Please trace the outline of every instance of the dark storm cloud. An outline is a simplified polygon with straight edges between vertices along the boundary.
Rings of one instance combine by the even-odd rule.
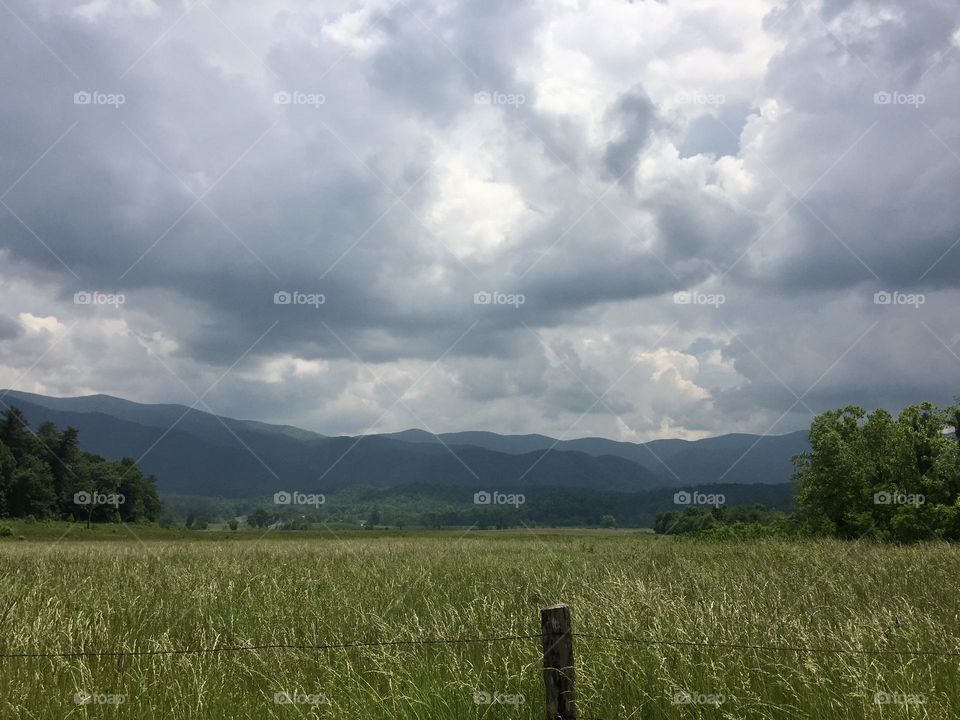
[[[23,329],[18,321],[0,313],[0,340],[7,340],[19,338],[23,335]]]
[[[603,157],[606,170],[613,179],[627,185],[632,185],[632,178],[630,174],[649,139],[656,122],[656,107],[641,87],[636,87],[623,95],[616,104],[613,113],[613,120],[620,128],[620,136],[614,141],[609,142]]]
[[[77,318],[90,359],[73,369],[76,388],[159,399],[178,383],[156,364],[160,379],[134,379],[147,347],[202,389],[249,351],[243,367],[210,397],[224,413],[308,422],[327,431],[361,429],[438,358],[445,358],[418,396],[429,423],[487,423],[534,431],[541,416],[563,431],[633,364],[641,375],[605,401],[634,429],[762,430],[797,400],[783,383],[803,393],[838,357],[843,357],[805,400],[814,410],[865,398],[893,404],[936,394],[955,377],[958,340],[949,328],[960,269],[960,212],[951,191],[960,180],[960,50],[955,50],[960,11],[948,2],[780,2],[762,24],[778,44],[765,52],[761,27],[734,27],[729,10],[657,3],[575,10],[516,2],[336,4],[320,9],[292,1],[274,4],[196,6],[178,23],[187,6],[145,3],[8,3],[33,33],[6,11],[0,29],[0,198],[0,239],[4,277],[0,322],[6,367],[28,369],[54,335],[72,352],[69,321]],[[670,51],[654,63],[615,38],[616,23],[650,23],[669,12]],[[578,12],[609,13],[610,38],[565,35],[557,18]],[[880,290],[929,293],[929,301],[912,315],[884,313],[871,299]],[[720,107],[674,107],[679,87],[732,89]],[[81,289],[126,294],[119,312],[72,305]],[[722,308],[677,306],[672,294],[697,288],[729,297]],[[123,104],[74,104],[77,92],[123,94]],[[517,306],[475,303],[480,291],[523,295]],[[275,304],[276,292],[323,295],[323,304]],[[924,95],[919,106],[875,103],[881,92]],[[784,430],[804,424],[809,412],[799,405],[781,422]],[[36,371],[50,378],[63,358],[54,351]],[[920,364],[899,348],[904,338],[925,351]],[[880,327],[845,357],[843,352],[875,321]],[[37,389],[65,389],[63,382],[37,379]],[[672,322],[677,336],[655,345]],[[595,424],[591,432],[614,432],[618,426]],[[301,99],[277,104],[276,92]]]
[[[771,283],[797,290],[806,287],[849,287],[865,281],[905,288],[956,287],[960,255],[945,253],[960,236],[960,211],[946,202],[946,189],[960,181],[960,126],[953,119],[960,107],[949,86],[960,81],[960,66],[941,57],[958,28],[958,10],[939,3],[912,4],[907,12],[897,3],[870,3],[871,7],[892,12],[889,18],[847,37],[849,50],[838,49],[830,33],[810,19],[793,21],[796,35],[772,64],[766,83],[785,107],[796,110],[783,117],[784,130],[762,159],[770,182],[786,186],[785,203],[802,198],[771,237],[784,248],[783,261],[763,269]],[[809,61],[810,55],[844,53],[843,70],[826,78],[826,69]],[[914,104],[876,104],[877,93],[919,98]],[[828,3],[823,10],[828,19],[853,6],[848,3]],[[783,32],[791,24],[785,21],[778,26]]]

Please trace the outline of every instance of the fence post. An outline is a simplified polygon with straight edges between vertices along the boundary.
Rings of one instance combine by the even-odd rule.
[[[544,682],[546,691],[547,720],[576,720],[575,668],[574,663],[571,612],[567,605],[560,604],[541,610],[541,620]]]

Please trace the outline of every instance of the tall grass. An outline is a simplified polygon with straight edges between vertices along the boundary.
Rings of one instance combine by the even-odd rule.
[[[572,606],[576,632],[685,641],[855,649],[960,649],[960,550],[943,544],[900,547],[832,542],[760,541],[742,544],[685,542],[639,534],[502,534],[473,532],[463,536],[203,542],[145,540],[81,542],[0,542],[0,653],[114,649],[155,650],[269,643],[316,644],[341,641],[481,637],[536,634],[539,608],[562,600]],[[117,657],[0,659],[0,716],[25,718],[107,717],[174,720],[200,718],[415,718],[424,720],[543,717],[539,639],[501,643]],[[960,714],[958,658],[827,654],[618,643],[576,638],[580,711],[586,718],[953,718]],[[75,704],[76,693],[123,696],[123,704]],[[875,692],[921,701],[915,704],[876,704]],[[677,705],[675,695],[685,692],[720,704]],[[505,704],[476,704],[476,692],[500,693]],[[276,704],[277,692],[300,693],[307,702]]]

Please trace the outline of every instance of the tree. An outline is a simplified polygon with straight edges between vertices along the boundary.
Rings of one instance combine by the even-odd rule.
[[[944,423],[948,430],[952,430],[954,440],[960,449],[960,395],[954,399],[954,404],[944,410]],[[960,451],[957,455],[958,463],[958,468],[960,468]]]
[[[114,480],[118,495],[123,495],[124,501],[118,508],[121,519],[126,522],[136,522],[149,519],[155,519],[159,514],[161,509],[158,495],[156,491],[156,479],[152,476],[145,476],[132,458],[124,458],[116,465],[120,475]]]
[[[613,515],[608,514],[601,516],[600,522],[600,526],[604,528],[614,528],[618,527],[616,519]]]
[[[56,482],[58,496],[63,496],[66,488],[69,484],[69,477],[72,465],[76,464],[81,454],[79,449],[77,429],[69,426],[59,435],[54,451],[56,461],[53,465],[53,470]]]
[[[13,478],[14,473],[16,469],[16,461],[12,453],[1,440],[0,443],[0,516],[5,516],[9,514],[8,497]]]
[[[59,445],[60,438],[60,434],[54,422],[48,420],[41,423],[37,430],[36,437],[47,450],[52,454],[54,449]]]
[[[663,534],[670,535],[702,532],[718,524],[717,510],[691,506],[678,510],[658,514],[654,522],[653,528],[656,534]]]
[[[0,422],[0,440],[10,451],[18,463],[31,451],[32,440],[29,430],[29,426],[22,412],[18,407],[10,407],[3,414],[3,418]]]
[[[53,422],[41,422],[35,437],[31,434],[27,420],[18,408],[10,407],[0,419],[0,514],[46,518],[84,518],[87,522],[132,521],[156,520],[161,509],[155,478],[144,476],[133,460],[129,458],[116,462],[79,449],[77,429],[69,427],[61,433]]]
[[[263,508],[259,508],[247,516],[247,522],[251,527],[260,528],[268,527],[273,522],[273,515],[264,509]]]
[[[53,485],[53,476],[49,467],[36,457],[26,456],[18,465],[13,475],[9,490],[8,510],[11,515],[21,517],[31,515],[37,518],[52,518],[56,516],[57,505]]]
[[[946,434],[946,415],[929,402],[905,408],[896,420],[886,411],[879,409],[868,415],[862,408],[851,406],[823,413],[814,420],[810,431],[811,452],[795,457],[798,513],[797,517],[802,527],[810,532],[854,539],[867,536],[900,541],[913,541],[926,538],[960,539],[960,509],[957,502],[960,491],[960,461],[957,443]]]

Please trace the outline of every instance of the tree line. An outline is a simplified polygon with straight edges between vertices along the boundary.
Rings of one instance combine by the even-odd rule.
[[[61,431],[53,422],[43,422],[34,433],[19,408],[11,407],[4,411],[0,420],[0,517],[32,517],[38,519],[69,519],[88,522],[135,522],[156,520],[162,507],[156,488],[156,479],[151,475],[145,476],[134,460],[127,457],[114,462],[79,448],[78,431],[71,426]]]
[[[688,508],[660,514],[653,527],[660,534],[677,534],[759,536],[782,534],[911,542],[923,540],[960,540],[960,413],[960,403],[943,408],[928,402],[906,407],[896,418],[883,408],[867,413],[862,407],[850,406],[826,412],[814,418],[810,432],[811,451],[794,457],[795,511],[789,515],[767,512],[762,508]]]

